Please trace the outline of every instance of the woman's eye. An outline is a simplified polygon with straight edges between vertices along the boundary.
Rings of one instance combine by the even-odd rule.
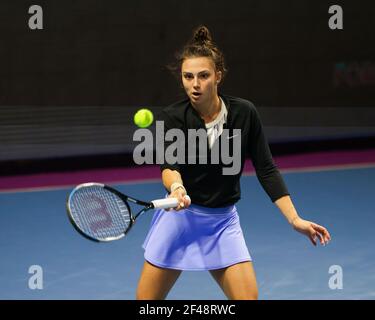
[[[209,76],[209,74],[205,74],[207,73],[203,74],[200,76],[204,79],[207,79]]]
[[[187,79],[189,80],[193,78],[192,75],[185,74],[184,78],[185,76],[185,79]]]

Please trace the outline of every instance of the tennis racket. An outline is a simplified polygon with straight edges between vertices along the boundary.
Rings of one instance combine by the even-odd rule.
[[[67,203],[67,210],[69,219],[75,228],[80,234],[89,239],[98,242],[106,242],[121,239],[127,234],[139,216],[148,210],[160,208],[173,208],[178,206],[178,200],[175,198],[169,198],[154,200],[150,202],[141,201],[126,195],[109,186],[99,183],[83,183],[75,187],[69,195]],[[134,216],[133,216],[129,202],[134,203],[144,207]]]

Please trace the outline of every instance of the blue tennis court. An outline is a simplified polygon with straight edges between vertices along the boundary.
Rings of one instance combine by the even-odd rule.
[[[112,1],[110,6],[106,0],[50,1],[33,4],[29,1],[1,0],[0,93],[0,299],[58,299],[131,300],[136,298],[136,290],[144,261],[143,243],[150,227],[153,211],[146,212],[123,240],[97,244],[84,238],[72,227],[66,211],[66,201],[73,188],[82,183],[94,182],[106,184],[132,197],[147,201],[166,197],[160,170],[164,168],[164,182],[173,197],[183,194],[185,186],[193,202],[208,208],[220,208],[239,199],[237,169],[243,167],[241,200],[236,204],[247,246],[253,259],[260,299],[375,299],[375,107],[375,90],[374,1],[295,1],[216,1],[186,1],[182,4],[174,0],[152,1]],[[212,224],[180,222],[182,232],[150,248],[149,260],[169,252],[177,264],[158,263],[162,266],[180,267],[185,257],[188,270],[198,260],[185,252],[196,245],[202,257],[213,260],[212,266],[222,267],[248,259],[247,251],[233,259],[237,248],[246,249],[240,236],[241,247],[222,235],[241,235],[236,217],[236,231],[212,228]],[[227,297],[256,298],[252,272],[230,271],[219,272],[226,296],[208,272],[184,271],[169,293],[168,299],[221,300]],[[276,201],[290,221],[297,218],[293,204],[300,217],[326,227],[333,238],[327,246],[313,246],[307,237],[294,231],[270,197]],[[151,286],[146,275],[137,298],[160,297],[169,281],[157,279]],[[198,233],[199,229],[215,235],[209,237],[186,236],[182,247],[177,243],[189,232]],[[298,228],[314,236],[313,225],[295,219]],[[212,247],[219,255],[214,256],[204,247]],[[90,211],[96,203],[79,206]],[[229,263],[214,264],[224,256]],[[164,230],[154,235],[172,236]],[[288,190],[277,172],[279,168]],[[223,177],[225,171],[233,177]]]
[[[332,241],[327,247],[313,247],[308,239],[292,230],[280,212],[270,201],[253,175],[242,177],[242,199],[237,205],[246,241],[253,259],[258,281],[260,299],[375,299],[375,254],[373,248],[375,237],[373,231],[375,220],[373,201],[375,186],[375,166],[289,172],[283,174],[299,214],[306,219],[325,225],[331,231]],[[109,243],[94,243],[83,238],[72,228],[65,210],[65,202],[71,187],[62,189],[26,192],[0,192],[1,213],[0,218],[0,299],[134,299],[138,279],[143,262],[143,251],[141,247],[151,220],[152,212],[147,213],[139,219],[136,225],[125,239]],[[183,272],[167,299],[226,299],[208,272]],[[165,196],[161,181],[144,183],[130,183],[115,185],[119,190],[143,199],[151,199]],[[33,276],[28,269],[34,265],[41,266],[43,273],[43,289],[29,289],[29,279]],[[343,288],[334,290],[329,287],[331,266],[341,266]]]

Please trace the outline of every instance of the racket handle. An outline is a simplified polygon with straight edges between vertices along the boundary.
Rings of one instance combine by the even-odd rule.
[[[178,202],[177,198],[167,198],[163,199],[153,200],[152,202],[154,206],[154,208],[159,209],[164,209],[173,208],[177,207],[179,203]],[[190,197],[187,195],[186,194],[185,198],[189,199],[189,203],[190,201]]]

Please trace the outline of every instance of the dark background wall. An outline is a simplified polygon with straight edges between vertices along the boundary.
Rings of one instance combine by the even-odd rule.
[[[136,129],[130,120],[135,109],[146,105],[155,111],[184,96],[177,81],[166,69],[166,65],[172,61],[174,54],[190,37],[193,28],[200,24],[208,25],[215,40],[225,53],[229,72],[221,91],[227,94],[243,97],[254,102],[261,112],[271,142],[278,140],[324,139],[330,136],[374,136],[375,66],[375,5],[373,1],[253,0],[212,1],[138,0],[81,0],[49,1],[1,0],[0,5],[0,121],[1,146],[0,160],[58,157],[97,153],[126,153],[132,148],[132,133]],[[344,30],[331,31],[328,26],[329,5],[340,4],[344,11]],[[42,6],[44,15],[44,30],[30,30],[28,26],[29,7],[35,4]],[[122,107],[115,125],[104,116],[112,107]],[[98,122],[109,127],[104,139],[97,127]],[[95,107],[90,112],[82,107]],[[78,121],[72,129],[72,119]]]
[[[173,59],[173,53],[182,46],[190,36],[193,28],[202,23],[210,28],[216,41],[226,55],[229,72],[223,91],[253,100],[259,106],[373,106],[375,95],[375,25],[374,21],[375,7],[373,1],[315,1],[303,0],[273,1],[269,0],[197,1],[182,2],[173,0],[135,1],[109,0],[22,1],[2,0],[0,6],[1,20],[0,81],[0,104],[8,105],[165,105],[176,99],[181,94],[175,80],[164,66]],[[344,10],[344,30],[331,31],[328,27],[328,7],[333,4],[341,4]],[[44,30],[31,31],[28,27],[28,8],[33,4],[40,4],[44,10]]]

